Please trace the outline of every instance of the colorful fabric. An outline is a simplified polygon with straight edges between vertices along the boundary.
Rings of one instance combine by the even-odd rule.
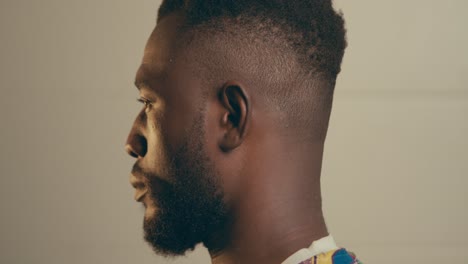
[[[320,254],[313,257],[298,264],[364,264],[358,260],[354,254],[347,251],[343,248],[341,249],[335,250]]]

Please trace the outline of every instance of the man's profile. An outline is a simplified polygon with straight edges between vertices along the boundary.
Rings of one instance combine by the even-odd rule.
[[[136,83],[143,107],[137,116],[127,140],[126,151],[136,159],[130,181],[136,190],[135,199],[145,206],[144,224],[145,238],[157,253],[165,255],[182,255],[200,243],[207,247],[214,264],[246,263],[325,263],[346,264],[359,263],[353,254],[337,246],[327,230],[322,211],[320,180],[323,151],[332,104],[333,92],[346,45],[343,17],[334,11],[331,0],[292,1],[288,0],[165,0],[160,7],[156,26],[147,43],[141,65],[137,72]]]

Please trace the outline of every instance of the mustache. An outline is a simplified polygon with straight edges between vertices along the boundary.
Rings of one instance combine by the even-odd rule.
[[[159,179],[158,175],[156,175],[153,173],[151,173],[143,169],[142,167],[139,163],[135,163],[132,168],[131,173],[132,174],[138,177],[142,177],[146,180],[149,180],[157,178]]]
[[[131,174],[136,175],[146,176],[144,177],[147,178],[147,174],[138,163],[135,163],[132,168],[131,173]]]
[[[148,184],[152,185],[152,183],[156,184],[165,185],[170,185],[170,182],[165,179],[164,179],[158,175],[159,174],[149,172],[142,168],[142,167],[139,163],[135,163],[132,168],[131,173],[132,174],[138,177],[141,177],[145,179]]]

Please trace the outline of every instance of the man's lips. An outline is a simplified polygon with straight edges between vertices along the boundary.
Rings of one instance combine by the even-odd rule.
[[[143,182],[137,178],[137,177],[132,174],[130,178],[130,183],[136,190],[134,198],[137,202],[141,202],[143,198],[146,194],[148,190]]]
[[[139,191],[137,190],[135,194],[134,199],[138,202],[142,202],[143,199],[147,192],[147,189],[143,189],[145,190]]]

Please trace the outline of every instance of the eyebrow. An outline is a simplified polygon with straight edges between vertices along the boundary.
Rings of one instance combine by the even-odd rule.
[[[138,69],[136,75],[134,83],[135,87],[139,90],[140,90],[144,87],[149,87],[147,77],[149,72],[147,68],[143,63]]]
[[[150,71],[148,67],[148,65],[142,64],[138,70],[135,79],[134,84],[136,88],[140,91],[144,89],[147,89],[152,91],[153,92],[157,93],[159,92],[154,89],[153,84],[157,83],[163,78],[164,78],[165,73],[154,69]]]
[[[139,79],[135,80],[134,84],[137,89],[140,90],[145,87],[148,87],[148,83],[147,82],[143,80],[137,80]]]

